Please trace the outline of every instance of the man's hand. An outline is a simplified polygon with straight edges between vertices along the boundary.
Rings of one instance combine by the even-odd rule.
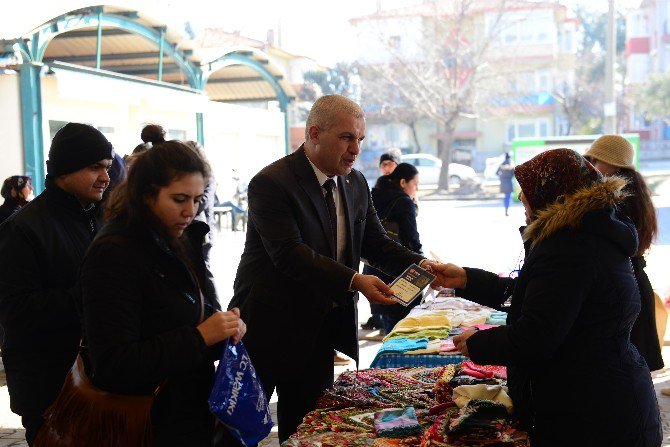
[[[427,270],[436,276],[436,278],[430,286],[434,288],[444,287],[449,288],[465,288],[467,283],[467,276],[466,272],[463,268],[451,263],[445,264],[434,261],[428,260],[422,263],[422,265]]]
[[[467,344],[467,339],[471,336],[477,331],[474,330],[468,330],[456,336],[454,336],[452,340],[457,349],[464,355],[469,357],[469,354]]]
[[[373,275],[365,275],[356,273],[353,278],[352,283],[352,288],[360,292],[373,304],[382,304],[387,305],[394,304],[397,302],[390,297],[393,293],[390,287],[377,277]]]

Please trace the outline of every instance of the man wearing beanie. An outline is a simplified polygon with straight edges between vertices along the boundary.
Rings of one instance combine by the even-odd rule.
[[[80,324],[75,306],[74,290],[78,269],[84,254],[100,226],[95,209],[110,181],[107,171],[111,167],[114,154],[111,143],[95,128],[87,124],[69,123],[57,132],[51,144],[47,164],[46,189],[31,202],[9,218],[0,228],[0,321],[6,333],[2,349],[2,357],[5,368],[12,411],[22,416],[22,422],[26,430],[26,439],[30,446],[43,422],[42,414],[55,399],[77,354],[81,336]]]

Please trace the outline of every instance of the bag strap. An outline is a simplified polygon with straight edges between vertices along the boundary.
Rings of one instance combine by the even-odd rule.
[[[401,196],[399,196],[393,201],[390,207],[385,210],[384,217],[383,216],[381,220],[386,220],[395,206],[398,201],[403,197]]]

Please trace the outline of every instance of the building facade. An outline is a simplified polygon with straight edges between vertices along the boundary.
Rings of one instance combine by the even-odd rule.
[[[459,95],[459,89],[473,88],[472,97],[458,113],[457,124],[452,136],[445,134],[439,121],[422,115],[416,120],[385,117],[384,109],[373,101],[366,103],[366,89],[374,87],[362,81],[363,101],[369,117],[368,136],[370,147],[399,147],[409,152],[426,152],[438,155],[441,140],[451,142],[453,161],[470,164],[478,170],[483,170],[485,158],[497,155],[510,149],[515,137],[541,137],[567,134],[570,130],[565,116],[555,99],[557,93],[568,93],[574,87],[576,58],[581,25],[568,8],[554,2],[503,2],[483,0],[472,2],[467,10],[458,7],[464,2],[435,0],[397,9],[379,9],[376,13],[352,20],[361,39],[359,62],[362,70],[401,60],[403,64],[419,64],[431,59],[451,70],[461,69],[462,76],[478,76],[472,85],[460,78],[459,86],[452,90],[445,88],[444,95]],[[416,82],[432,82],[418,76]]]

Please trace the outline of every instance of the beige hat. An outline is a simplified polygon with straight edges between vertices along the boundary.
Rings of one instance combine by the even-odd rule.
[[[617,167],[634,168],[634,149],[631,143],[624,137],[617,135],[603,135],[594,141],[584,156],[593,158]]]

